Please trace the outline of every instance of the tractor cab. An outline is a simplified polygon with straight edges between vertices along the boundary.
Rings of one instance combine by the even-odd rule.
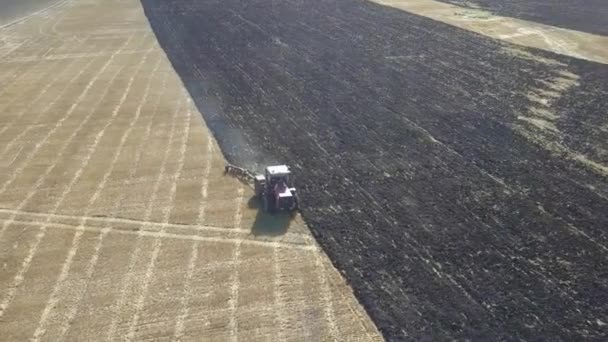
[[[288,167],[284,165],[277,166],[270,166],[266,168],[265,173],[265,177],[268,182],[272,185],[278,184],[279,183],[283,183],[287,184],[289,181],[289,177],[291,173]]]
[[[264,175],[256,175],[254,178],[255,193],[261,198],[265,211],[271,212],[284,210],[289,211],[293,211],[297,209],[298,203],[296,195],[296,189],[291,187],[290,178],[291,172],[286,165],[278,165],[276,166],[270,166],[266,167]]]

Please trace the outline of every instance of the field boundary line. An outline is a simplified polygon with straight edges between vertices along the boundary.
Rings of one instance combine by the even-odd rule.
[[[117,229],[113,229],[110,233],[126,235],[132,235],[153,238],[157,237],[177,240],[196,241],[235,244],[241,243],[247,245],[257,246],[271,248],[279,247],[289,249],[295,249],[308,251],[319,250],[318,246],[312,245],[302,244],[279,241],[272,241],[249,239],[230,237],[215,237],[195,235],[178,234],[165,232],[140,230],[138,231]],[[75,224],[49,222],[51,223],[14,220],[13,223],[32,226],[48,226],[46,227],[66,230],[74,230],[79,227]],[[98,227],[84,226],[84,232],[102,232],[105,228]]]
[[[374,338],[374,336],[378,336],[378,332],[377,329],[372,333],[368,324],[371,323],[372,329],[375,328],[375,324],[371,320],[367,320],[365,314],[361,314],[362,305],[355,296],[353,296],[351,291],[350,293],[352,297],[349,298],[343,291],[335,291],[340,295],[341,299],[345,302],[350,312],[356,317],[359,324],[365,332],[370,341],[379,340]],[[334,273],[338,278],[344,281],[345,278],[339,271],[332,267],[329,271]],[[353,302],[358,306],[359,310],[353,306]],[[350,287],[350,285],[344,285]],[[365,313],[365,310],[362,311]]]
[[[167,228],[184,229],[188,229],[204,231],[213,231],[229,233],[250,234],[252,230],[232,227],[223,227],[203,225],[184,224],[174,223],[169,223],[165,224],[161,222],[153,221],[147,221],[124,218],[101,217],[91,216],[81,216],[43,213],[19,210],[5,209],[0,208],[0,214],[4,213],[17,216],[22,216],[26,217],[29,215],[33,217],[48,218],[46,217],[54,218],[58,220],[80,220],[85,219],[90,223],[97,223],[101,224],[106,223],[119,223],[133,225],[145,225],[151,227],[162,228],[162,226],[166,226]],[[301,233],[290,232],[283,235],[286,236],[299,237],[304,239],[308,243],[314,243],[314,239],[307,234]]]
[[[327,277],[325,265],[321,257],[320,251],[312,251],[313,256],[315,263],[315,269],[321,286],[320,293],[321,299],[323,306],[324,315],[328,325],[331,338],[334,341],[339,341],[339,337],[340,336],[335,320],[335,314],[333,304],[333,298]]]
[[[466,17],[466,13],[472,10],[460,5],[441,2],[437,0],[370,0],[374,3],[417,15],[494,39],[528,48],[540,49],[545,51],[598,63],[608,64],[608,50],[597,47],[602,46],[608,41],[607,35],[590,33],[575,29],[558,27],[552,24],[544,24],[520,18],[515,18],[494,13],[490,10],[484,9],[474,9],[477,15],[484,15],[484,19],[476,19],[471,16]],[[529,35],[535,35],[542,38],[537,41],[524,39],[520,39],[522,34]],[[545,43],[540,43],[541,39]]]
[[[49,55],[42,57],[37,57],[35,56],[18,58],[8,59],[0,62],[0,64],[11,64],[26,63],[36,61],[58,61],[74,59],[93,58],[107,56],[111,56],[113,52],[93,52],[91,53],[84,53],[62,54],[55,54]],[[157,49],[157,47],[153,47],[146,49],[142,49],[126,50],[118,54],[119,55],[146,54]]]

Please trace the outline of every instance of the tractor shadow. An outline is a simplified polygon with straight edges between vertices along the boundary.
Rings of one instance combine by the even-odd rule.
[[[271,214],[264,211],[261,202],[257,196],[252,196],[248,202],[248,208],[257,210],[257,214],[251,229],[252,236],[279,236],[285,234],[287,231],[293,218],[292,214],[284,212]]]

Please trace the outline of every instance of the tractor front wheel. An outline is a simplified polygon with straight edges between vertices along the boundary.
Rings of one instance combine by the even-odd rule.
[[[268,196],[266,194],[262,194],[262,203],[264,212],[267,212],[268,214],[270,207],[269,209],[269,205]]]
[[[294,196],[290,208],[289,206],[289,210],[291,213],[295,213],[298,210],[299,206],[298,196]]]

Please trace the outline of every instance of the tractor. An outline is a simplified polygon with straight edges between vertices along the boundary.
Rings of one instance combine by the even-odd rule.
[[[295,212],[298,208],[298,200],[295,188],[291,186],[290,179],[291,170],[285,165],[278,165],[276,166],[270,166],[266,167],[264,175],[260,174],[254,176],[254,183],[255,193],[260,199],[262,203],[264,211],[272,213],[279,211]]]

